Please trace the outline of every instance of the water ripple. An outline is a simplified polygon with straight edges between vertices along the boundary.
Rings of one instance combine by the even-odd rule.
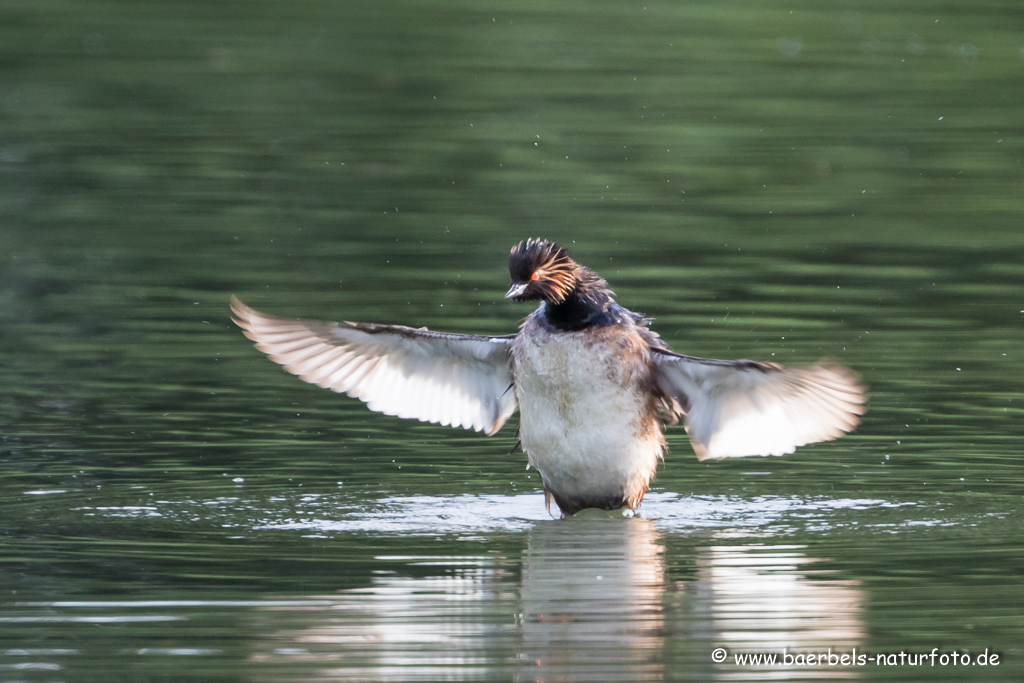
[[[126,518],[160,517],[185,524],[208,522],[245,531],[294,531],[311,538],[347,533],[399,535],[475,534],[493,532],[522,532],[554,518],[545,510],[541,493],[514,495],[393,496],[357,503],[345,494],[303,494],[295,496],[276,496],[264,499],[220,498],[206,500],[162,501],[146,506],[132,505],[77,508],[85,514]],[[780,496],[739,497],[735,496],[685,496],[666,492],[649,493],[637,514],[653,521],[661,531],[683,532],[706,528],[740,536],[752,536],[803,529],[818,532],[851,526],[885,532],[911,526],[942,526],[953,521],[934,516],[937,511],[930,503],[869,498],[843,498]],[[629,515],[629,511],[589,511],[582,514]],[[893,520],[892,510],[902,508],[916,511]]]

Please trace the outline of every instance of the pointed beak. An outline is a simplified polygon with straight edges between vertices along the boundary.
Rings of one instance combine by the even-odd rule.
[[[505,295],[506,299],[516,298],[524,293],[528,286],[528,283],[520,283],[518,284],[512,284],[512,285]]]

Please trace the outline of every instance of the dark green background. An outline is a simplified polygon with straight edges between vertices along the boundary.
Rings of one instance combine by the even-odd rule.
[[[502,680],[757,679],[757,671],[710,663],[714,646],[734,651],[998,651],[999,667],[777,668],[763,675],[874,680],[1020,680],[1024,675],[1022,408],[1024,22],[1017,2],[832,1],[592,2],[248,2],[7,0],[0,9],[0,680]],[[697,464],[680,429],[639,520],[594,513],[551,522],[509,424],[496,438],[374,415],[357,402],[303,384],[264,359],[227,320],[230,292],[266,312],[507,334],[530,309],[504,301],[507,249],[529,235],[556,240],[608,279],[624,305],[655,317],[655,329],[680,352],[804,363],[828,356],[861,372],[871,391],[869,411],[855,435],[780,458]]]

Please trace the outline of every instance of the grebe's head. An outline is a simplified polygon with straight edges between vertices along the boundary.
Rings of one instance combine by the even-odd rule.
[[[545,240],[537,239],[528,239],[511,248],[509,266],[511,286],[504,297],[524,301],[541,300],[556,304],[561,303],[576,286],[577,280],[576,275],[577,265],[559,245]]]

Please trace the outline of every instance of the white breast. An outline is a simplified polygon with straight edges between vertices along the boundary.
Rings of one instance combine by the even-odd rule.
[[[515,387],[521,413],[520,434],[523,448],[555,497],[574,506],[620,507],[638,504],[662,454],[662,435],[640,381],[646,374],[645,357],[616,340],[613,334],[629,334],[619,329],[610,336],[599,329],[569,333],[549,332],[532,320],[527,322],[513,347]]]

